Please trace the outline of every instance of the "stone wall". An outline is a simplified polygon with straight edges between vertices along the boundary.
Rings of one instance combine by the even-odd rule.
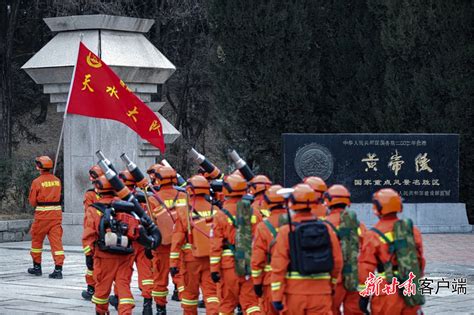
[[[0,243],[5,242],[24,241],[31,240],[31,237],[29,233],[30,228],[33,221],[32,219],[28,219],[24,220],[18,220],[0,221]]]

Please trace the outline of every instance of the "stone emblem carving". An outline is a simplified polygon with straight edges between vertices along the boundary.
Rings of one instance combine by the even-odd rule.
[[[309,176],[316,176],[320,177],[324,180],[327,180],[333,172],[334,162],[331,152],[325,147],[315,143],[311,143],[299,149],[296,153],[295,161],[294,162],[296,171],[299,177],[302,179]]]

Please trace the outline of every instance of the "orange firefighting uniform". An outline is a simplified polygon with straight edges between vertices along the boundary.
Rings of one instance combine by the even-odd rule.
[[[364,314],[360,311],[359,304],[360,295],[357,291],[353,292],[348,292],[344,287],[341,277],[338,281],[334,296],[333,297],[333,315],[341,315],[340,307],[343,303],[344,313],[345,315]],[[325,219],[331,223],[338,229],[341,221],[341,213],[345,210],[342,208],[332,208],[330,212]],[[360,223],[358,230],[360,248],[362,246],[363,238],[366,232],[366,228],[364,224]]]
[[[84,207],[84,215],[88,207],[92,204],[96,202],[101,198],[99,194],[93,189],[88,189],[84,195],[83,203]],[[95,283],[93,275],[93,270],[86,269],[85,280],[87,285],[89,285],[93,287],[95,286]],[[84,219],[83,226],[85,226],[86,218],[85,214]],[[112,191],[111,194],[113,194]]]
[[[197,314],[197,308],[199,300],[199,288],[201,288],[206,308],[206,315],[217,315],[219,301],[216,284],[211,280],[210,271],[209,257],[194,257],[192,251],[192,246],[196,246],[192,239],[192,231],[193,227],[190,221],[191,219],[187,208],[183,207],[178,210],[176,223],[174,227],[172,241],[170,256],[170,267],[180,268],[180,271],[183,277],[184,290],[181,296],[181,303],[183,310],[183,314],[189,315],[193,315]],[[218,209],[210,204],[203,196],[193,196],[189,201],[189,205],[190,209],[194,209],[191,214],[194,220],[202,218],[206,218],[211,219]]]
[[[374,272],[377,268],[378,262],[385,262],[389,260],[391,256],[389,252],[389,245],[374,231],[368,230],[364,238],[363,246],[359,258],[359,291],[365,290],[365,282],[369,275],[369,272]],[[381,295],[372,297],[371,302],[371,313],[375,315],[417,314],[417,311],[420,310],[420,306],[412,307],[407,307],[402,297],[398,294],[386,295],[381,292]],[[380,218],[374,227],[384,233],[389,240],[393,240],[393,227],[395,222],[399,220],[395,214],[389,214]],[[414,226],[414,238],[417,249],[418,259],[423,273],[425,264],[425,259],[423,255],[423,248],[421,234],[418,229]],[[396,271],[397,262],[396,257],[392,257],[392,263]],[[380,284],[382,289],[387,282],[385,281]],[[384,277],[384,273],[378,273],[375,275]]]
[[[35,207],[34,221],[30,231],[32,238],[31,252],[30,253],[34,262],[39,264],[41,263],[43,242],[47,235],[51,246],[51,252],[56,266],[62,266],[65,258],[62,242],[62,236],[63,232],[62,225],[61,191],[61,182],[57,177],[46,171],[40,171],[40,176],[33,180],[30,190],[29,197],[29,202],[31,206]]]
[[[167,304],[168,287],[169,277],[171,244],[167,245],[160,245],[153,253],[152,269],[153,271],[153,283],[152,296],[157,304],[164,306]],[[157,194],[159,197],[166,205],[170,209],[174,207],[177,211],[180,207],[186,207],[187,203],[187,198],[186,193],[176,190],[171,184],[167,184],[161,186]],[[150,196],[149,200],[152,213],[155,219],[156,214],[166,210],[155,197]],[[178,287],[178,291],[182,293],[184,289],[180,275],[176,275],[173,279],[174,284]]]
[[[311,211],[316,217],[320,219],[324,219],[326,218],[328,209],[327,208],[324,204],[320,203],[316,204],[311,206]]]
[[[264,222],[261,222],[257,225],[254,240],[252,246],[251,269],[252,277],[254,285],[263,285],[263,295],[261,299],[261,306],[264,314],[279,314],[272,306],[271,286],[271,271],[270,258],[273,252],[274,243],[275,241],[273,235]],[[266,219],[278,232],[279,226],[279,217],[286,214],[286,210],[282,208],[276,208],[271,211],[270,216]]]
[[[258,219],[261,220],[264,218],[269,217],[270,213],[270,212],[266,203],[264,199],[264,191],[263,191],[255,195],[254,196],[254,200],[251,205],[251,207],[254,211],[255,215],[259,217]]]
[[[235,228],[232,222],[224,212],[220,211],[214,216],[214,225],[213,236],[211,239],[211,245],[210,264],[211,272],[219,272],[221,277],[220,283],[221,291],[221,302],[219,306],[219,314],[234,314],[234,310],[239,303],[246,314],[261,314],[261,310],[258,301],[258,299],[254,292],[252,280],[244,276],[238,276],[235,271],[234,255],[231,249],[227,248],[226,243],[233,245],[235,244]],[[227,209],[235,219],[237,210],[237,204],[241,197],[230,197],[223,202],[223,208]],[[252,219],[252,229],[253,235],[256,225],[260,222],[258,214],[254,212]]]
[[[283,302],[284,306],[283,314],[293,315],[312,314],[332,314],[332,298],[331,294],[342,270],[343,260],[338,238],[331,227],[327,226],[331,241],[334,266],[332,272],[309,275],[302,275],[295,271],[289,271],[288,267],[290,263],[289,230],[289,225],[285,225],[280,228],[275,245],[271,263],[272,273],[271,278],[272,300]],[[313,220],[317,217],[308,212],[298,212],[292,218],[292,222],[301,222],[307,220]]]
[[[118,310],[119,314],[131,314],[135,305],[133,296],[131,292],[130,286],[133,270],[134,254],[124,255],[104,252],[95,246],[99,236],[99,226],[100,220],[103,214],[96,208],[90,206],[86,209],[84,230],[82,238],[83,249],[85,254],[94,256],[94,269],[95,291],[91,301],[96,305],[96,312],[100,314],[106,314],[108,311],[109,297],[113,282],[115,286],[119,299]],[[105,203],[109,203],[113,201],[113,196],[107,195],[98,200],[98,202]]]

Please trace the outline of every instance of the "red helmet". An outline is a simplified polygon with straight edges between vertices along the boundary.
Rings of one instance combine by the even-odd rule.
[[[123,182],[126,186],[135,186],[136,184],[135,178],[132,175],[128,170],[124,170],[119,173],[119,177]]]
[[[162,166],[158,168],[158,169],[155,173],[157,183],[160,185],[175,184],[177,184],[177,174],[176,170],[171,167],[167,166]]]
[[[315,192],[309,185],[305,184],[298,184],[294,187],[294,191],[290,194],[289,199],[289,209],[296,211],[307,210],[311,210],[311,208],[317,201],[317,196]]]
[[[402,199],[400,195],[394,190],[390,188],[384,188],[374,193],[372,199],[373,205],[373,209],[376,215],[384,215],[392,213],[402,212],[403,208]]]
[[[269,188],[272,184],[272,183],[268,177],[264,175],[256,175],[249,183],[249,192],[254,195],[264,191]]]
[[[149,176],[151,181],[154,182],[156,179],[156,174],[158,170],[162,167],[164,166],[162,165],[158,163],[152,165],[147,169],[147,173]]]
[[[200,175],[195,175],[193,176],[187,180],[186,188],[186,192],[190,195],[200,195],[204,194],[209,195],[210,193],[210,185],[208,181],[204,176]]]
[[[94,181],[94,185],[96,189],[96,191],[100,193],[102,192],[106,192],[113,191],[113,187],[105,176],[106,175],[101,175]]]
[[[304,178],[303,183],[308,184],[320,197],[320,199],[327,190],[328,189],[326,184],[322,178],[314,176],[312,176]]]
[[[101,168],[97,165],[95,165],[91,167],[89,171],[89,180],[92,181],[96,180],[99,176],[104,175],[104,173]]]
[[[242,196],[246,194],[247,188],[247,183],[244,178],[240,176],[235,174],[230,174],[232,175],[225,176],[223,182],[223,190],[224,196]]]
[[[235,169],[231,174],[232,175],[236,175],[241,177],[244,178],[243,174],[241,173],[239,169]]]
[[[35,158],[35,163],[38,169],[43,170],[49,170],[53,168],[53,163],[52,159],[47,156],[40,156]]]
[[[283,196],[277,193],[280,189],[284,188],[280,185],[272,185],[265,191],[264,196],[265,203],[271,208],[277,205],[282,205],[286,202]]]
[[[330,207],[334,205],[343,204],[347,206],[349,206],[351,203],[350,199],[351,195],[347,188],[346,187],[342,185],[336,184],[337,185],[332,185],[325,193],[324,195],[327,206]]]

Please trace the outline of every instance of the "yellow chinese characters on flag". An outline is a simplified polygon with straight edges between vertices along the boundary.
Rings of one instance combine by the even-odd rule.
[[[153,111],[137,97],[117,75],[99,58],[88,49],[81,42],[70,95],[67,113],[69,113],[92,117],[115,120],[123,123],[135,131],[139,136],[158,148],[164,154],[165,148],[161,121]]]

